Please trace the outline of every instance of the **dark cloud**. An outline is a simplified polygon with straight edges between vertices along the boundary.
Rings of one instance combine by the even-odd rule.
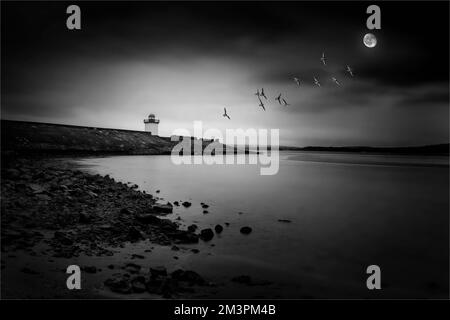
[[[379,41],[375,49],[362,47],[362,37],[367,31],[365,24],[367,3],[244,2],[223,2],[217,3],[195,2],[135,2],[128,4],[121,2],[82,2],[82,31],[72,32],[65,29],[67,3],[32,3],[2,2],[2,84],[2,116],[7,117],[69,122],[77,115],[80,123],[94,121],[91,114],[100,114],[108,119],[111,126],[123,126],[115,122],[123,113],[145,105],[159,106],[166,117],[178,120],[192,114],[216,117],[210,106],[234,103],[247,104],[245,88],[253,99],[253,89],[264,86],[269,93],[284,91],[292,105],[283,111],[294,119],[304,116],[328,117],[330,113],[336,114],[333,124],[327,117],[326,137],[320,137],[322,143],[346,128],[345,114],[363,110],[371,114],[391,105],[400,113],[395,119],[388,116],[371,117],[383,127],[405,126],[405,117],[418,117],[410,120],[416,126],[400,133],[409,137],[398,137],[398,141],[413,141],[425,126],[432,126],[431,121],[423,121],[425,112],[436,112],[446,117],[441,106],[448,102],[449,39],[447,2],[419,3],[379,3],[382,10],[382,30],[374,31]],[[352,142],[386,143],[387,136],[367,129],[362,136],[357,129],[354,137],[347,135],[342,139]],[[428,111],[400,116],[404,106],[425,107]],[[284,127],[286,121],[280,113],[265,125]],[[327,67],[322,67],[319,58],[324,50],[330,62]],[[352,66],[356,78],[350,78],[344,69],[347,64]],[[292,79],[296,75],[303,81],[301,89],[297,88]],[[338,89],[330,79],[336,76],[343,84]],[[312,82],[315,75],[324,86],[316,88]],[[249,126],[260,124],[250,116],[246,119]],[[295,127],[285,131],[295,134]],[[109,115],[110,110],[117,112],[113,117]],[[290,136],[285,139],[291,141],[297,138]],[[111,107],[119,99],[121,104]],[[313,119],[319,126],[321,119]],[[336,131],[328,131],[331,125]],[[201,92],[194,97],[192,92]],[[201,102],[204,108],[196,107]]]

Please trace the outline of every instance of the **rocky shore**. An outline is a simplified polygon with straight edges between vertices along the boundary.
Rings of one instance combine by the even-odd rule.
[[[129,185],[116,181],[108,176],[91,175],[72,168],[62,161],[46,159],[4,159],[2,163],[1,196],[1,211],[2,227],[1,231],[2,271],[6,268],[8,263],[12,263],[19,251],[30,257],[37,256],[42,259],[52,262],[58,259],[72,260],[78,257],[109,257],[115,255],[115,249],[141,241],[150,243],[146,252],[151,252],[151,245],[159,245],[170,246],[174,251],[182,244],[194,244],[213,237],[214,233],[211,229],[199,230],[194,225],[183,231],[177,223],[163,218],[165,214],[172,212],[172,203],[160,203],[156,197],[138,190],[136,185]],[[141,265],[137,263],[120,263],[108,265],[112,272],[103,283],[104,288],[119,294],[148,293],[167,298],[194,292],[194,288],[212,286],[209,282],[194,271],[178,269],[169,272],[165,266],[157,265]],[[80,266],[84,273],[101,274],[102,269],[94,265]],[[29,266],[23,266],[21,272],[30,276],[39,277],[39,273]],[[8,279],[3,276],[2,289],[3,297],[8,291]],[[131,258],[137,261],[144,256],[135,253]],[[222,226],[217,226],[215,231],[220,234]],[[189,202],[180,205],[188,206]]]

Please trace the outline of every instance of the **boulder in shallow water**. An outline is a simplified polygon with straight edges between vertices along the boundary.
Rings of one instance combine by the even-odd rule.
[[[222,226],[218,224],[219,225],[216,225],[214,229],[215,229],[216,233],[221,233],[223,231],[223,227]]]
[[[212,239],[214,236],[214,232],[209,228],[201,230],[200,234],[200,238],[204,241],[208,241]]]
[[[191,206],[191,203],[187,201],[186,201],[181,204],[185,207],[186,207],[186,208]]]

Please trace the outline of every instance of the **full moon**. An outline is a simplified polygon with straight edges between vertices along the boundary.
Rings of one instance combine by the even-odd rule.
[[[368,47],[371,48],[375,47],[377,43],[377,40],[374,34],[368,33],[367,35],[366,33],[363,39],[363,43]]]

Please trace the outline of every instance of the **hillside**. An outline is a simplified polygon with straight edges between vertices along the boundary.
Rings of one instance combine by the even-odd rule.
[[[169,137],[152,136],[149,132],[126,130],[90,127],[32,122],[1,120],[1,148],[3,153],[35,154],[84,155],[117,154],[139,154],[143,155],[164,154],[170,154],[172,147],[179,142],[172,142]],[[210,142],[211,141],[203,141],[203,145]]]

